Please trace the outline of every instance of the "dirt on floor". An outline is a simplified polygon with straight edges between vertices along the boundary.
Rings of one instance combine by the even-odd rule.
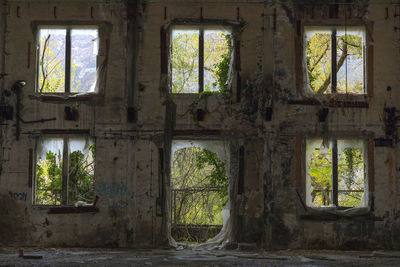
[[[95,248],[91,249],[85,248],[0,248],[0,266],[121,266],[340,266],[400,266],[400,251],[329,251],[325,250],[317,251],[294,251],[290,250],[280,251],[266,251],[260,250],[248,252],[237,250],[209,250],[192,248],[168,249],[137,250],[129,249],[111,249]]]

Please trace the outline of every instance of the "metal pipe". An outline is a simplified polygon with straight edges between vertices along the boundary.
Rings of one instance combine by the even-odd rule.
[[[202,29],[200,29],[199,35],[200,33],[199,40],[199,57],[198,61],[199,71],[198,75],[199,83],[199,91],[200,93],[204,91],[204,30]]]
[[[8,24],[7,23],[7,17],[8,13],[7,9],[8,5],[8,1],[7,0],[3,0],[3,3],[2,3],[4,11],[1,15],[2,15],[2,17],[3,27],[1,37],[2,35],[1,44],[2,42],[1,61],[1,74],[4,75],[6,74],[6,36]],[[1,102],[4,103],[3,94],[3,90],[5,90],[5,81],[3,77],[0,78],[2,78],[1,85]]]
[[[332,200],[334,205],[337,206],[338,206],[338,150],[337,141],[336,139],[332,141]]]
[[[332,32],[331,37],[331,91],[332,93],[336,93],[337,85],[337,43],[336,30],[335,28]]]

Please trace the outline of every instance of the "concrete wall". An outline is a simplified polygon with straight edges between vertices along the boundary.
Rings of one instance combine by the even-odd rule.
[[[398,192],[399,160],[395,136],[385,136],[384,107],[396,107],[400,100],[396,89],[399,85],[399,31],[400,23],[396,16],[400,11],[395,5],[370,1],[339,7],[341,13],[349,7],[357,19],[373,22],[372,43],[374,47],[374,95],[363,100],[370,108],[330,106],[326,123],[318,122],[317,112],[324,106],[299,104],[305,97],[296,91],[296,76],[295,47],[296,23],[308,20],[312,13],[325,19],[329,16],[329,6],[303,4],[304,9],[284,1],[218,1],[173,1],[161,0],[132,3],[128,1],[16,1],[2,1],[1,9],[0,32],[6,37],[5,48],[0,40],[0,46],[4,59],[0,55],[0,67],[5,59],[5,77],[1,80],[3,92],[10,89],[16,80],[27,80],[27,86],[23,88],[20,116],[26,121],[56,117],[56,120],[38,123],[20,123],[20,133],[17,141],[16,118],[1,121],[0,186],[0,245],[92,246],[149,247],[167,244],[169,228],[169,155],[171,140],[222,140],[230,145],[230,189],[232,229],[227,238],[232,242],[255,243],[264,248],[399,248]],[[300,186],[296,185],[296,136],[338,132],[367,133],[370,138],[393,137],[394,147],[374,147],[375,187],[373,209],[362,216],[342,217],[310,212],[302,207],[304,199],[304,176]],[[213,96],[198,101],[198,96],[175,96],[165,92],[166,80],[161,71],[160,29],[176,18],[199,19],[202,13],[203,19],[216,19],[243,23],[240,41],[241,83],[238,88],[235,75],[231,97]],[[109,54],[105,92],[100,98],[85,100],[43,100],[35,94],[35,37],[30,23],[43,20],[79,22],[104,21],[112,25],[109,41]],[[32,205],[32,190],[29,186],[29,149],[33,149],[44,129],[87,129],[96,140],[96,154],[95,181],[99,213],[48,214],[48,208],[39,208]],[[159,193],[159,152],[162,147],[164,155],[164,198],[157,204]],[[244,193],[238,196],[239,152],[241,145],[244,149]],[[65,106],[76,108],[79,114],[78,121],[66,121],[63,115]],[[190,110],[199,108],[207,111],[204,120],[199,122]],[[132,107],[137,113],[137,121],[128,121],[127,107]],[[12,94],[1,103],[16,106],[16,95]],[[272,121],[265,120],[266,107],[273,107]],[[241,89],[241,100],[237,102],[236,93]],[[16,198],[14,193],[22,193],[23,198]]]

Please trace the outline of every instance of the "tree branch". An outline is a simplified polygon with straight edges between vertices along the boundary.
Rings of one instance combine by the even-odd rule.
[[[340,58],[339,59],[337,66],[337,71],[338,73],[340,69],[344,63],[346,59],[348,54],[347,53],[347,44],[345,44],[343,48],[343,52]],[[318,94],[322,94],[327,90],[329,85],[331,82],[331,73],[326,79],[323,84],[317,91],[316,93]]]
[[[50,33],[46,38],[44,43],[43,50],[40,63],[41,63],[41,68],[42,72],[43,80],[40,90],[40,93],[42,93],[45,82],[47,78],[47,73],[45,73],[44,66],[44,59],[45,55],[48,45],[49,40],[51,36]]]
[[[325,55],[328,49],[329,49],[329,45],[327,45],[324,51],[318,59],[314,65],[311,69],[310,72],[312,72],[315,68]]]

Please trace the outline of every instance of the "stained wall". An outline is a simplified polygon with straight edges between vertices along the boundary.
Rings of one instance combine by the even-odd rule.
[[[341,248],[348,249],[379,248],[398,248],[399,161],[396,135],[387,136],[384,107],[396,107],[399,99],[396,89],[399,85],[398,50],[400,21],[396,15],[400,10],[395,4],[372,1],[356,1],[352,4],[326,5],[304,1],[300,4],[286,1],[169,1],[165,0],[145,1],[19,1],[2,1],[0,30],[5,40],[1,42],[0,72],[8,74],[1,79],[2,105],[14,106],[13,120],[1,120],[0,187],[0,245],[152,247],[168,244],[170,223],[169,174],[171,140],[220,140],[229,145],[229,163],[231,227],[225,238],[232,243],[251,243],[267,249],[300,248]],[[327,20],[343,23],[347,18],[372,24],[370,45],[374,47],[372,60],[373,94],[356,100],[367,104],[369,108],[330,104],[329,99],[319,98],[320,104],[310,104],[296,83],[296,34],[302,22],[322,23]],[[393,147],[373,146],[374,188],[370,210],[361,216],[334,216],[320,212],[314,213],[303,206],[305,181],[303,170],[297,166],[305,150],[297,141],[303,142],[308,135],[330,136],[337,132],[377,139],[392,139]],[[78,23],[106,22],[111,28],[107,41],[108,53],[105,88],[99,96],[86,99],[46,99],[35,93],[36,56],[35,37],[31,24],[38,21]],[[227,21],[240,27],[235,48],[240,52],[240,63],[234,72],[230,96],[171,95],[168,91],[168,75],[161,71],[163,52],[161,34],[176,19],[207,21]],[[83,130],[96,140],[95,188],[99,199],[97,213],[48,214],[48,209],[32,205],[32,174],[30,150],[34,151],[37,140],[48,130]],[[19,116],[25,121],[46,120],[33,123],[16,122],[16,94],[7,95],[16,80],[24,80],[28,83],[22,90]],[[65,107],[75,108],[80,116],[74,121],[65,120]],[[329,108],[329,113],[325,122],[319,122],[317,114],[322,108]],[[199,120],[195,114],[198,109],[206,110],[204,119]],[[238,194],[239,179],[244,179],[243,193]],[[355,99],[340,99],[351,103]]]

